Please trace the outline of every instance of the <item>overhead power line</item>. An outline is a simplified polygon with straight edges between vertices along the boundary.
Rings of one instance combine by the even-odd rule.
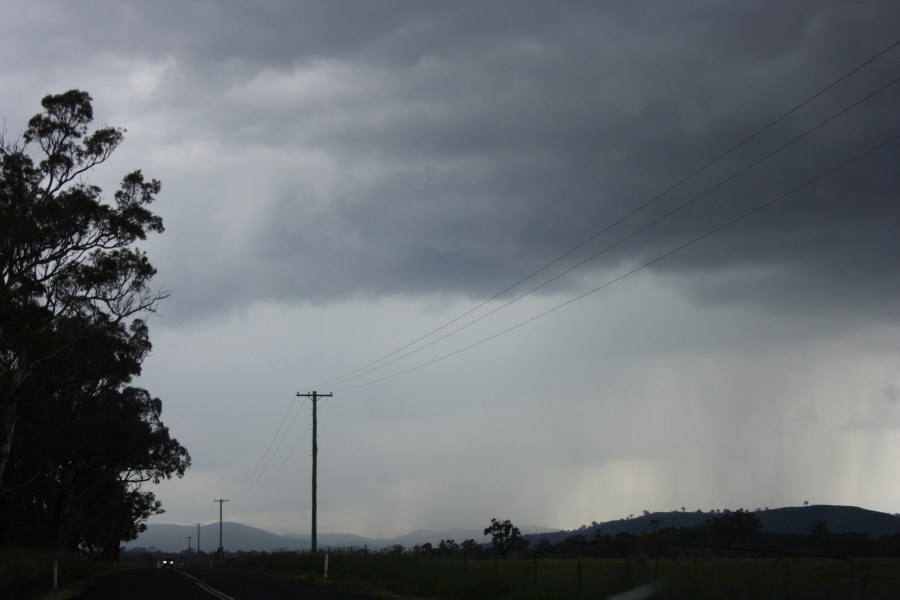
[[[817,176],[768,201],[761,204],[650,260],[631,270],[616,277],[593,289],[585,292],[532,317],[457,350],[399,372],[360,384],[335,390],[335,392],[354,390],[402,376],[442,361],[467,351],[538,320],[606,288],[651,266],[727,228],[732,226],[780,201],[797,193],[874,153],[900,140],[900,133],[885,141],[829,169]]]
[[[270,464],[281,448],[290,432],[293,428],[302,410],[305,400],[297,408],[297,403],[291,402],[275,433],[272,437],[267,447],[249,476],[236,492],[230,496],[232,499],[243,500],[257,493],[251,490],[256,483],[264,474]],[[287,428],[281,436],[280,440],[272,451],[272,446],[288,419],[291,412],[296,406],[296,411]],[[243,498],[238,497],[244,490],[248,490],[248,495]],[[266,480],[266,484],[272,479]],[[261,487],[265,487],[264,483]]]
[[[489,317],[603,255],[686,208],[744,174],[757,167],[775,156],[900,82],[900,77],[897,77],[844,108],[838,111],[774,149],[722,179],[708,188],[616,241],[574,264],[547,280],[472,320],[427,343],[387,360],[383,357],[380,364],[371,363],[372,367],[338,379],[339,384],[345,384],[373,373],[419,352]],[[457,321],[462,317],[458,317],[449,323]],[[620,219],[616,224],[620,223],[625,219]],[[446,324],[439,329],[446,328]],[[398,350],[391,354],[396,355]]]
[[[279,473],[295,453],[305,438],[307,434],[311,431],[312,425],[310,424],[299,437],[294,445],[284,457],[277,467],[262,484],[257,487],[240,500],[245,501],[255,496],[267,487]]]
[[[607,232],[642,211],[721,161],[827,92],[894,49],[900,44],[899,39],[848,71],[770,122],[678,181],[536,270],[456,317],[412,341],[373,361],[314,387],[343,383],[363,377],[448,337],[547,285],[656,223],[661,219],[635,231],[624,238],[501,306],[437,339],[390,361],[386,361],[456,323],[555,265]],[[888,142],[841,165],[796,189],[757,208],[621,276],[534,317],[463,348],[403,371],[361,384],[336,390],[341,391],[355,389],[397,377],[451,357],[525,325],[596,292],[669,256],[797,191],[896,140],[892,138]],[[261,479],[292,429],[300,410],[295,415],[274,451],[269,452],[294,407],[293,403],[286,412],[260,459],[238,492],[248,486],[252,487]],[[295,452],[306,435],[307,429],[271,475],[243,499],[252,497],[268,485]],[[688,202],[692,202],[756,165],[759,161],[735,174]],[[662,218],[672,215],[671,211]],[[327,403],[323,400],[321,409]],[[380,367],[372,368],[383,362]]]
[[[365,371],[360,377],[377,370],[370,368],[412,347],[473,313],[563,260],[608,231],[629,219],[688,182],[784,120],[847,79],[890,52],[900,45],[900,38],[877,53],[871,56],[779,116],[665,189],[616,220],[591,235],[581,242],[529,274],[459,315],[408,343],[360,367],[311,387],[321,387],[337,385],[356,379],[356,375]]]

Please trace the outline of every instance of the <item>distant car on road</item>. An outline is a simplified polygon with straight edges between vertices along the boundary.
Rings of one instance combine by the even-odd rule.
[[[158,560],[156,567],[157,568],[159,569],[164,568],[172,568],[174,565],[174,560],[163,559],[159,561]]]

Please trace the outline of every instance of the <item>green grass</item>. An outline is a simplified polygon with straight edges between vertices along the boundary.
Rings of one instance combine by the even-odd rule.
[[[504,599],[548,600],[562,597],[576,599],[605,597],[644,585],[660,585],[656,598],[690,599],[719,598],[760,598],[853,597],[855,581],[863,596],[870,591],[885,597],[900,597],[900,558],[863,560],[867,567],[853,567],[850,561],[812,558],[735,558],[689,557],[650,559],[643,564],[623,559],[546,559],[514,558],[504,560],[420,557],[400,555],[330,554],[328,580],[323,579],[324,557],[284,553],[276,553],[225,561],[221,568],[249,571],[279,577],[304,580],[346,591],[384,598],[436,598],[449,600]],[[858,578],[863,571],[865,582]]]
[[[107,563],[92,561],[65,552],[49,550],[45,551],[17,548],[0,549],[0,597],[13,599],[18,598],[32,600],[61,600],[73,597],[97,577],[113,571],[114,567]],[[53,562],[57,561],[57,574],[58,590],[53,590]]]

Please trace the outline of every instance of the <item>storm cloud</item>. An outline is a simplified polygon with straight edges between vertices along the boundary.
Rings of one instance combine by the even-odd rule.
[[[332,459],[345,484],[375,497],[363,507],[343,498],[333,519],[363,529],[375,519],[396,529],[440,519],[451,486],[485,488],[493,475],[460,468],[487,454],[513,490],[527,487],[529,464],[543,475],[532,502],[520,495],[513,508],[528,519],[569,526],[639,509],[634,503],[751,502],[772,505],[795,496],[818,451],[843,474],[831,481],[810,474],[824,499],[865,502],[850,490],[866,452],[896,447],[896,360],[900,289],[900,141],[874,150],[900,134],[897,28],[900,8],[893,2],[488,2],[8,2],[0,29],[0,107],[8,137],[16,135],[43,95],[75,87],[91,92],[99,120],[127,128],[126,144],[93,178],[109,191],[124,170],[138,167],[164,183],[157,207],[167,233],[146,243],[161,286],[174,293],[152,324],[157,349],[146,375],[180,420],[203,485],[232,486],[254,465],[233,457],[228,475],[217,428],[198,417],[220,405],[222,422],[247,432],[240,451],[256,459],[282,415],[279,398],[385,355],[535,273],[485,307],[488,311],[584,263],[474,326],[369,380],[476,345],[436,373],[426,368],[372,387],[376,411],[356,404],[354,416],[328,404],[345,422],[343,434],[396,468],[354,465],[351,452]],[[741,444],[768,487],[738,482],[721,496],[709,491],[739,457]],[[530,440],[547,439],[558,451],[490,438],[490,419],[514,418]],[[566,424],[543,404],[541,375],[565,388]],[[900,489],[881,479],[893,468],[887,459],[865,463],[889,503],[900,503]],[[187,479],[170,493],[176,519],[192,522]],[[276,405],[263,423],[251,424],[242,404],[249,395]],[[677,450],[675,461],[697,467],[667,472],[665,462],[682,436],[698,442]],[[617,482],[622,496],[603,500],[598,481]],[[874,442],[859,438],[880,420],[888,434]],[[556,489],[578,489],[571,499],[551,507]],[[462,383],[491,390],[460,400]],[[467,429],[470,443],[461,448],[447,435]],[[787,460],[796,441],[816,451]],[[480,342],[509,327],[511,332],[488,347]],[[847,394],[859,397],[859,407],[838,408]],[[434,451],[405,462],[419,443]],[[499,505],[499,495],[486,491],[480,505]],[[874,57],[869,63],[803,105],[813,96]],[[848,441],[824,447],[838,430]],[[555,310],[594,288],[601,292]],[[474,508],[457,519],[485,517]],[[677,437],[667,426],[686,421]],[[519,324],[548,312],[527,329]]]

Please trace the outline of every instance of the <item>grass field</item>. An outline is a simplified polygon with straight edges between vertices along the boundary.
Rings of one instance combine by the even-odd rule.
[[[425,557],[396,554],[328,553],[328,574],[325,578],[325,556],[279,552],[242,556],[214,566],[286,578],[307,580],[338,589],[385,598],[486,599],[604,599],[631,590],[644,591],[647,598],[694,599],[720,598],[749,599],[763,598],[780,599],[817,598],[851,599],[900,598],[900,558],[837,559],[802,557],[741,558],[678,554],[631,558],[540,558],[476,559]],[[113,568],[109,565],[85,560],[63,553],[10,550],[0,552],[0,597],[45,599],[72,597],[51,593],[53,560],[58,562],[61,588],[76,582],[86,582]],[[210,567],[209,561],[199,561],[191,567]]]
[[[323,584],[344,590],[387,597],[462,599],[510,599],[605,598],[637,588],[647,591],[654,598],[786,598],[900,598],[900,558],[852,560],[793,557],[752,558],[666,557],[639,559],[535,559],[525,558],[464,560],[460,558],[417,557],[396,555],[329,554],[328,580],[324,579],[324,556],[314,556],[276,553],[227,561],[224,567],[265,573],[275,576],[313,579]]]
[[[116,568],[109,563],[94,561],[61,551],[45,551],[17,548],[0,549],[0,598],[45,599],[70,597],[98,576],[112,571]],[[57,583],[60,591],[53,592],[53,566],[55,561],[57,568]]]

